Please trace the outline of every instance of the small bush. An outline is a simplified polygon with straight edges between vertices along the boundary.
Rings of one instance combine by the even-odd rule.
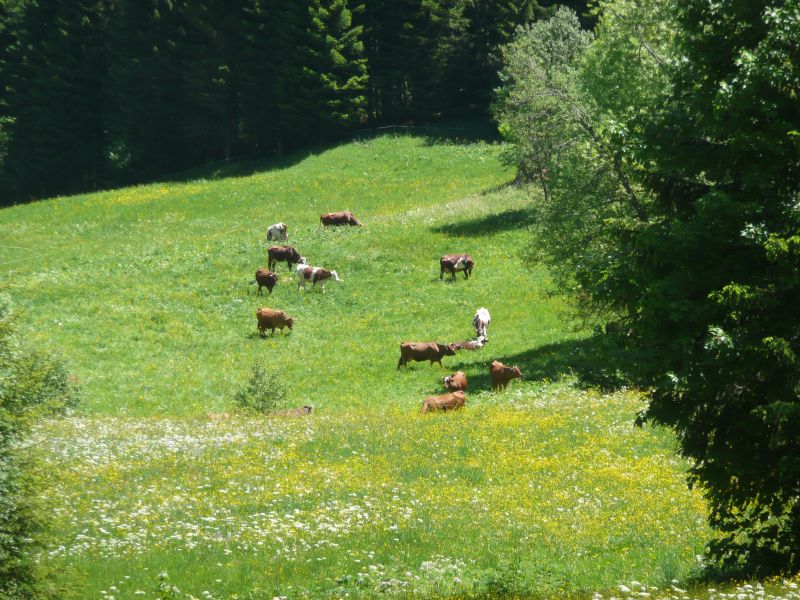
[[[77,397],[67,369],[59,359],[45,352],[28,348],[17,331],[17,317],[7,296],[0,294],[0,600],[46,596],[36,580],[35,568],[29,557],[41,522],[35,503],[36,487],[28,458],[16,443],[37,419],[54,414],[61,414],[76,405]]]
[[[260,364],[256,364],[252,367],[250,376],[245,386],[233,395],[237,406],[245,410],[266,413],[285,405],[287,394],[287,389],[281,377],[269,367]]]

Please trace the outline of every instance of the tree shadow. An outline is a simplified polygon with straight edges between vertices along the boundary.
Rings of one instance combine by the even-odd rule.
[[[487,215],[478,218],[435,226],[430,229],[434,232],[457,237],[484,235],[526,228],[534,223],[534,215],[532,209],[518,208]]]
[[[518,366],[521,370],[525,381],[554,381],[566,376],[576,376],[579,386],[598,388],[604,391],[613,391],[628,386],[634,385],[633,376],[635,362],[634,353],[606,336],[596,335],[588,338],[544,345],[515,354],[498,356],[492,353],[489,346],[481,350],[485,358],[485,363],[478,373],[469,374],[469,390],[487,390],[492,388],[487,365],[496,359],[508,366]],[[470,369],[474,369],[476,363],[460,361],[452,364],[452,371]]]

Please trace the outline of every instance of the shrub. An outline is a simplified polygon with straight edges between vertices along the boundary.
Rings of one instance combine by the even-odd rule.
[[[287,397],[287,389],[281,377],[268,366],[256,363],[251,369],[251,373],[244,387],[235,393],[234,398],[237,405],[244,410],[266,413],[284,405]]]
[[[29,556],[38,526],[38,516],[33,502],[34,486],[28,472],[28,463],[17,442],[35,420],[50,414],[62,413],[75,405],[77,401],[76,390],[63,363],[58,359],[42,351],[29,349],[20,338],[16,328],[17,317],[7,296],[0,295],[0,599],[42,597],[42,592],[36,588],[34,572]]]

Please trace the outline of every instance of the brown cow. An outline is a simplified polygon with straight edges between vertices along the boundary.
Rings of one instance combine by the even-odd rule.
[[[421,362],[429,359],[432,367],[434,362],[438,362],[442,366],[441,360],[443,356],[455,356],[455,351],[451,345],[447,345],[434,342],[421,343],[403,342],[400,347],[401,356],[398,362],[397,369],[405,365],[410,361],[416,361]]]
[[[471,256],[467,254],[451,254],[440,257],[440,280],[442,279],[445,272],[452,274],[453,280],[455,280],[457,271],[463,271],[466,280],[468,279],[474,266],[474,262]]]
[[[342,212],[327,213],[320,215],[321,226],[326,227],[330,225],[335,226],[343,225],[358,226],[363,225],[355,217],[352,212],[348,211],[340,211]]]
[[[465,373],[458,371],[452,375],[444,377],[443,380],[444,387],[450,392],[461,391],[467,391],[467,379]]]
[[[258,293],[263,295],[262,287],[267,287],[269,295],[271,295],[272,291],[278,280],[278,276],[274,273],[266,269],[261,268],[256,271],[254,280],[250,282],[250,285],[258,283]]]
[[[508,383],[511,379],[518,378],[522,379],[522,374],[520,370],[517,366],[509,367],[498,361],[493,361],[489,368],[490,376],[492,384],[492,389],[505,388]]]
[[[288,417],[299,417],[307,415],[311,413],[312,407],[307,405],[299,408],[275,411],[268,413],[273,416]]]
[[[271,246],[268,250],[268,267],[271,271],[279,261],[286,261],[289,269],[291,270],[293,264],[306,264],[306,259],[299,254],[293,246]]]
[[[463,391],[456,391],[447,394],[436,396],[432,396],[425,399],[422,405],[421,412],[423,414],[428,412],[454,410],[463,408],[467,397]]]
[[[293,329],[293,319],[288,316],[285,312],[268,308],[259,308],[256,313],[260,335],[264,337],[266,329],[271,329],[273,336],[276,328],[283,330],[287,325],[290,331]]]

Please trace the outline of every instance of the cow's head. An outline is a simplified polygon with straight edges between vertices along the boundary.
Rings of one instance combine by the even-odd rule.
[[[479,335],[476,341],[477,345],[478,348],[482,348],[488,341],[488,338],[484,335]]]
[[[302,410],[307,414],[311,413],[313,407],[311,406],[306,405],[302,407]]]
[[[447,376],[443,377],[443,383],[444,387],[449,389],[451,381],[452,381],[452,376]]]
[[[338,282],[342,281],[335,270],[330,271],[332,279]]]
[[[523,379],[523,376],[518,366],[514,366],[511,370],[512,375],[516,378]]]
[[[286,322],[289,329],[290,330],[294,329],[293,328],[293,318],[287,318]]]
[[[297,265],[307,265],[308,263],[306,257],[300,256],[298,255]]]
[[[453,356],[456,354],[456,350],[455,345],[451,343],[452,344],[443,345],[439,344],[439,348],[443,353],[443,355],[449,356]]]

